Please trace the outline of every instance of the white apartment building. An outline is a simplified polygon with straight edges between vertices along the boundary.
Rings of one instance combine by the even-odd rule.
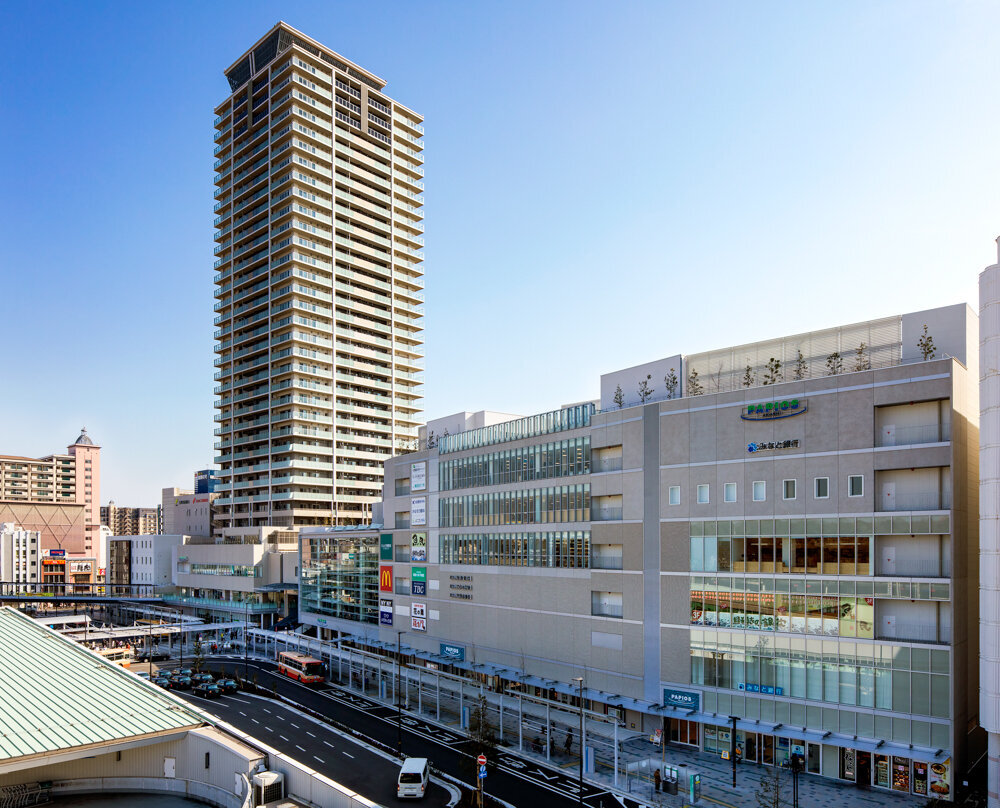
[[[38,581],[40,572],[39,557],[41,542],[41,532],[26,530],[13,523],[2,523],[0,527],[0,581],[7,583],[32,583]]]
[[[225,70],[231,93],[215,110],[215,226],[216,422],[217,505],[220,528],[354,524],[371,518],[371,507],[380,497],[385,459],[416,442],[423,361],[423,165],[422,117],[384,94],[385,81],[286,24],[280,22]]]
[[[188,537],[182,535],[143,534],[132,536],[113,536],[108,538],[108,548],[107,555],[109,562],[106,581],[115,595],[114,585],[135,587],[140,586],[160,589],[172,586],[173,582],[172,550],[183,543]]]

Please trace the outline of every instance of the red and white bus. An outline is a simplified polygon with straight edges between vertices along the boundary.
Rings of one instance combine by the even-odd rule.
[[[325,681],[325,671],[323,662],[300,652],[287,651],[278,653],[278,672],[302,683],[313,684]]]

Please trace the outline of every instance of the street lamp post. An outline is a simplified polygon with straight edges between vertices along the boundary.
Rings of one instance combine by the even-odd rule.
[[[731,748],[730,752],[732,767],[732,778],[733,788],[736,789],[736,766],[737,762],[736,755],[736,725],[738,720],[738,716],[728,716],[729,720],[732,722],[731,743]]]
[[[249,636],[248,632],[249,624],[249,601],[245,601],[245,616],[243,637],[244,651],[244,681],[248,680],[248,640]]]
[[[792,772],[793,780],[793,808],[798,808],[798,779],[803,767],[802,756],[796,753],[791,756],[789,764]]]
[[[397,635],[396,675],[396,682],[394,688],[397,710],[397,754],[401,757],[401,710],[402,702],[399,696],[400,668],[401,664],[401,635],[406,632],[400,629],[396,631]]]
[[[584,717],[583,694],[583,677],[574,677],[573,681],[577,682],[579,693],[580,731],[580,758],[579,771],[578,794],[578,804],[583,805],[583,782],[584,760]]]

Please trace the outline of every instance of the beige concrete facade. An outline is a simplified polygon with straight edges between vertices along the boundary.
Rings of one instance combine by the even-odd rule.
[[[891,788],[890,771],[900,775],[896,790],[925,794],[932,763],[954,780],[978,757],[977,715],[978,441],[977,348],[965,340],[976,315],[961,305],[812,334],[813,344],[830,345],[835,334],[880,333],[881,367],[824,375],[825,357],[812,355],[801,379],[668,398],[633,407],[558,411],[442,438],[436,447],[393,458],[386,466],[384,529],[393,546],[378,564],[392,570],[392,591],[381,593],[397,623],[380,631],[379,640],[392,644],[396,627],[407,629],[407,642],[438,664],[441,644],[461,649],[477,675],[532,681],[536,695],[561,698],[573,692],[573,678],[583,674],[593,708],[619,716],[626,728],[648,732],[657,727],[715,754],[730,748],[728,716],[736,716],[740,755],[762,764],[780,764],[799,753],[812,774]],[[914,344],[924,322],[936,323],[937,357],[915,354]],[[351,632],[348,621],[327,620],[323,630]],[[321,563],[313,562],[302,580],[322,579]]]
[[[353,524],[369,519],[381,492],[383,462],[396,451],[416,443],[423,358],[423,196],[422,117],[383,94],[385,81],[281,22],[226,70],[232,94],[216,108],[216,305],[216,462],[219,466],[216,507],[222,528]]]

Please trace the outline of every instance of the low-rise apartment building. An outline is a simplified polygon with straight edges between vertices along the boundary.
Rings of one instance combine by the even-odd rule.
[[[173,586],[173,549],[191,537],[174,534],[141,534],[109,537],[107,554],[109,561],[106,580],[109,586],[109,593],[115,595],[125,595],[135,593],[135,587],[142,587],[151,592],[159,592]]]
[[[38,581],[41,540],[41,532],[25,530],[17,524],[3,522],[0,526],[0,581],[7,583],[34,583]]]
[[[978,328],[975,313],[960,305],[664,360],[603,376],[600,407],[586,403],[441,437],[430,447],[388,461],[377,561],[374,532],[302,531],[302,619],[328,638],[340,632],[373,650],[396,643],[397,629],[427,662],[490,684],[564,700],[576,691],[575,677],[584,677],[587,706],[619,719],[627,731],[663,730],[668,741],[765,765],[781,765],[800,754],[806,773],[899,792],[951,798],[955,782],[981,754],[977,724],[978,652]],[[359,594],[329,613],[343,580],[353,576]]]

